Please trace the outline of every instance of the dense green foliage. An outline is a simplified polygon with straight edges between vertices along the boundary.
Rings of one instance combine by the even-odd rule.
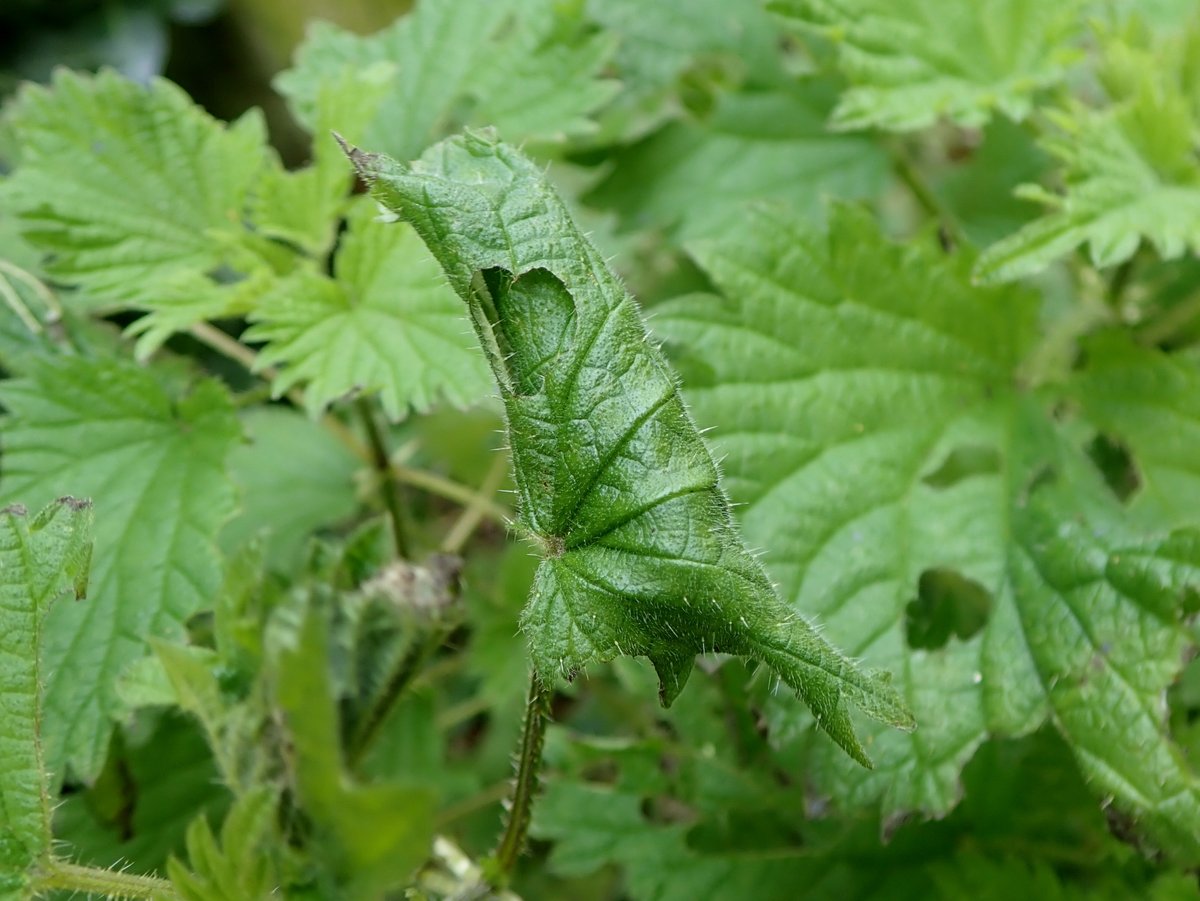
[[[0,900],[68,892],[164,899],[475,897],[682,899],[1199,897],[1200,848],[1200,124],[1200,12],[1192,2],[782,0],[690,3],[423,0],[373,36],[316,23],[275,85],[313,141],[308,165],[284,167],[256,110],[223,124],[170,83],[64,70],[8,100],[0,131],[0,613]]]

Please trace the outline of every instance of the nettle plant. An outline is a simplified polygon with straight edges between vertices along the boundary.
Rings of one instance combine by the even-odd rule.
[[[776,0],[711,3],[427,0],[372,37],[317,23],[276,85],[314,141],[308,166],[283,168],[255,111],[223,125],[169,83],[60,71],[49,86],[26,85],[5,107],[0,208],[0,807],[0,899],[49,897],[60,891],[161,899],[575,897],[652,899],[1033,897],[1196,898],[1200,849],[1200,633],[1200,18],[1191,4]]]

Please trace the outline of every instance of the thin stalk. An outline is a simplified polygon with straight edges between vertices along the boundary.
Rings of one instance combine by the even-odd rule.
[[[258,353],[205,321],[190,326],[189,334],[203,344],[241,365],[249,372],[271,382],[278,378],[278,371],[272,367],[258,367]],[[327,413],[321,417],[319,422],[356,456],[365,461],[371,462],[371,455],[354,434],[336,417]],[[298,408],[305,409],[304,394],[295,388],[287,392],[286,397]]]
[[[413,468],[393,462],[392,469],[396,478],[402,483],[421,489],[427,492],[467,506],[476,503],[478,495],[474,490],[467,486],[429,471]],[[480,499],[478,503],[483,515],[503,525],[508,523],[508,510],[499,504],[489,499]]]
[[[356,403],[366,433],[371,454],[371,461],[379,478],[384,502],[392,527],[396,555],[401,559],[410,559],[410,555],[400,495],[401,487],[392,466],[389,452],[373,409],[368,400],[360,398]]]
[[[1174,305],[1160,316],[1147,323],[1138,333],[1139,340],[1146,345],[1154,346],[1169,340],[1200,315],[1200,292]]]
[[[425,661],[437,651],[445,641],[449,631],[442,627],[436,626],[422,639],[415,640],[402,656],[367,710],[362,716],[348,742],[346,753],[347,762],[351,769],[356,769],[372,746],[395,703],[402,695],[421,671]]]
[[[906,152],[899,144],[893,143],[888,147],[894,173],[908,189],[922,210],[938,222],[945,236],[952,245],[963,244],[964,236],[962,230],[954,214],[937,196]]]
[[[487,514],[486,508],[502,482],[507,470],[507,455],[497,453],[494,458],[491,466],[477,492],[463,510],[459,518],[447,534],[441,546],[442,553],[458,554]]]
[[[516,762],[516,776],[509,799],[507,820],[504,831],[492,858],[495,871],[492,877],[494,883],[501,884],[507,882],[524,848],[532,813],[532,805],[539,787],[539,774],[552,694],[552,689],[543,683],[535,671],[531,676],[525,719]]]
[[[171,883],[155,877],[89,867],[51,859],[34,881],[34,894],[52,890],[59,890],[98,895],[108,898],[133,899],[154,899],[158,901],[173,901],[179,897]]]

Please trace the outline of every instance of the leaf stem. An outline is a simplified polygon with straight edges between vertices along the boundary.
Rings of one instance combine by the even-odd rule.
[[[1171,339],[1179,331],[1200,316],[1200,293],[1196,293],[1171,307],[1160,316],[1147,323],[1138,333],[1139,340],[1144,344],[1152,346],[1161,344]]]
[[[441,550],[443,553],[458,554],[487,514],[486,507],[500,486],[507,471],[507,454],[497,453],[477,492],[472,497],[442,542]]]
[[[533,671],[530,678],[530,685],[524,724],[516,764],[516,776],[508,802],[508,815],[504,831],[492,858],[494,873],[489,874],[495,884],[505,883],[512,872],[524,848],[532,813],[532,805],[539,786],[539,776],[546,729],[549,717],[552,688],[543,683],[537,673]]]
[[[392,470],[399,481],[464,505],[470,505],[477,502],[482,514],[501,524],[508,524],[508,510],[493,500],[478,498],[478,493],[471,488],[430,471],[412,468],[401,464],[393,463]]]
[[[351,769],[356,769],[369,751],[394,705],[420,672],[425,661],[441,647],[448,635],[448,630],[436,625],[428,634],[412,642],[400,659],[377,695],[359,720],[346,748],[346,760]]]
[[[198,322],[189,327],[189,334],[203,344],[243,366],[249,372],[271,382],[278,376],[278,371],[272,367],[258,367],[258,354],[238,340],[206,322]],[[371,461],[371,453],[345,425],[334,415],[327,413],[321,417],[320,423],[331,432],[356,456],[365,461]],[[285,395],[297,408],[306,409],[303,393],[298,389],[292,389]]]
[[[122,899],[154,899],[158,901],[170,901],[180,898],[170,882],[156,877],[95,868],[52,859],[44,864],[44,869],[34,880],[35,895],[50,890],[62,890]]]
[[[922,210],[938,222],[946,242],[951,245],[948,249],[963,242],[964,236],[955,216],[952,212],[938,197],[901,144],[893,142],[888,145],[893,171],[910,192]]]
[[[371,454],[371,461],[379,479],[385,507],[391,523],[396,554],[401,559],[411,559],[401,501],[401,486],[391,463],[391,457],[372,406],[366,398],[360,398],[356,403],[367,438]]]

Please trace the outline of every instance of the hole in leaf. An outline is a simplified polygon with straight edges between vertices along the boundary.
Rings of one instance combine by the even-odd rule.
[[[991,595],[983,586],[953,570],[935,568],[923,571],[918,582],[918,597],[907,605],[906,612],[906,639],[910,648],[931,650],[944,647],[952,635],[963,641],[976,634],[986,623],[992,604]]]
[[[995,448],[982,445],[966,445],[954,448],[934,472],[927,474],[922,481],[934,488],[945,489],[973,476],[998,473],[1000,469],[1000,454]]]
[[[1100,472],[1109,488],[1122,502],[1126,502],[1140,487],[1140,477],[1130,451],[1124,444],[1105,434],[1098,434],[1086,447],[1086,453]]]

